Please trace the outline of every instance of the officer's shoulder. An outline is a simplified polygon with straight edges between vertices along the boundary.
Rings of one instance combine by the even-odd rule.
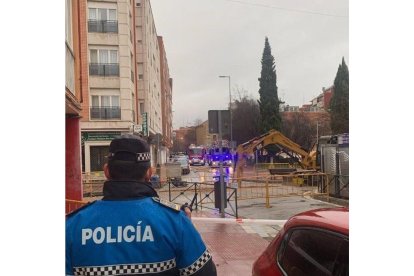
[[[66,218],[69,218],[80,212],[85,210],[90,207],[98,201],[96,200],[89,202],[84,205],[81,207],[67,214],[66,213]]]
[[[181,211],[180,210],[180,205],[164,200],[157,197],[152,197],[152,200],[157,203],[163,206],[173,210],[177,212]]]

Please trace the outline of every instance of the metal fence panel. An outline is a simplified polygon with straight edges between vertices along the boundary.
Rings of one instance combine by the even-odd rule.
[[[332,195],[336,194],[342,197],[349,198],[349,147],[343,147],[345,146],[338,147],[338,145],[321,145],[322,163],[322,171],[328,175],[329,190]],[[335,187],[335,177],[337,177],[339,182],[339,187]],[[337,160],[336,156],[338,153],[338,164],[339,170],[337,173]]]

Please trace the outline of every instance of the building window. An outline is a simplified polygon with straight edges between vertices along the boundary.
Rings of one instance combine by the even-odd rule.
[[[120,101],[119,96],[107,96],[102,95],[100,96],[96,95],[92,95],[91,98],[92,105],[90,108],[91,119],[101,119],[99,120],[106,119],[121,119]]]
[[[109,146],[91,146],[90,149],[90,157],[91,171],[103,171],[103,166],[106,162],[106,156],[108,156],[109,152]]]
[[[139,104],[139,110],[142,115],[144,112],[144,103],[142,102],[140,103]]]
[[[113,9],[90,8],[89,8],[89,12],[88,29],[89,32],[112,33],[118,33],[117,9]]]
[[[72,48],[72,1],[70,0],[66,0],[65,3],[66,7],[65,8],[65,31],[66,41],[68,45]]]
[[[95,49],[90,49],[90,56],[89,73],[90,75],[109,76],[119,76],[118,52],[117,50]]]

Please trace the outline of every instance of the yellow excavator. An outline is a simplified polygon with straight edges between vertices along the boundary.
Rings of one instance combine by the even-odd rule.
[[[308,152],[299,145],[289,139],[280,132],[272,129],[268,132],[260,136],[254,138],[244,143],[239,145],[236,150],[237,158],[237,163],[235,169],[236,174],[238,178],[242,177],[243,172],[243,168],[246,162],[245,156],[250,154],[254,154],[256,150],[259,150],[268,145],[277,145],[279,148],[290,156],[298,159],[298,162],[303,169],[308,170],[317,170],[316,161],[316,150],[312,150]]]

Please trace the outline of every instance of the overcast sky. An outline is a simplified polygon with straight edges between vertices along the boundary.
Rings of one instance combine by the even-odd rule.
[[[217,76],[231,75],[231,89],[233,98],[237,96],[237,90],[246,90],[249,95],[258,99],[259,81],[261,66],[261,60],[266,35],[269,39],[272,54],[275,58],[278,92],[280,98],[288,104],[301,106],[322,92],[322,88],[332,85],[339,65],[343,56],[349,67],[349,5],[348,0],[189,0],[151,0],[157,34],[163,37],[171,76],[173,80],[173,128],[192,125],[196,119],[206,120],[209,109],[227,109],[229,100],[228,80]]]

